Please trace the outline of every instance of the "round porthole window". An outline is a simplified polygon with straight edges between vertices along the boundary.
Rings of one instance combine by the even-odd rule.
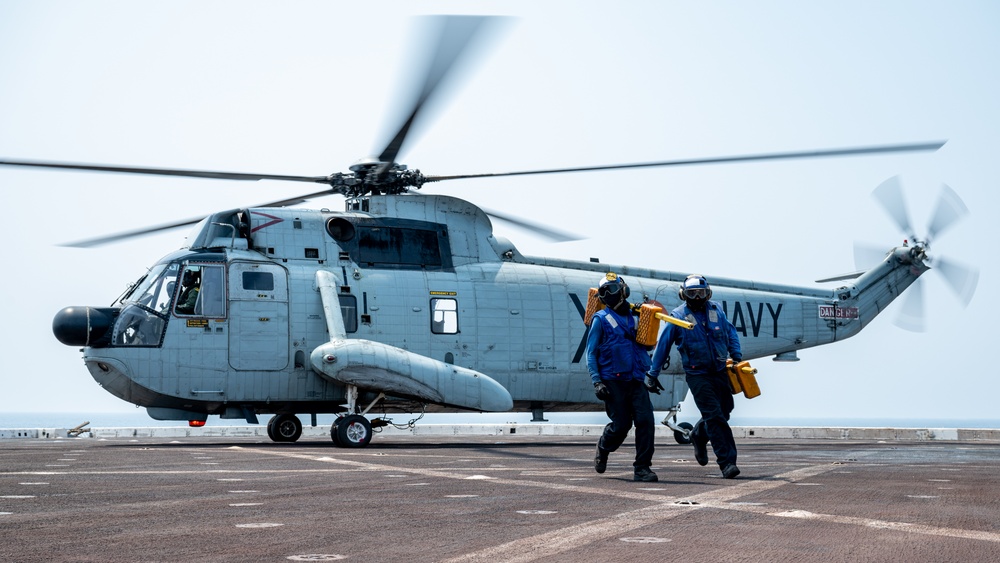
[[[329,220],[327,224],[327,229],[330,235],[338,242],[344,242],[349,241],[355,237],[355,227],[351,222],[341,217],[334,217]]]

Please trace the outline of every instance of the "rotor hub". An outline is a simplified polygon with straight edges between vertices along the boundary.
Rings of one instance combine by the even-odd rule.
[[[366,157],[349,166],[352,173],[345,174],[337,173],[330,175],[330,185],[348,197],[359,197],[365,195],[395,195],[407,192],[410,189],[419,189],[426,181],[426,177],[417,170],[409,170],[406,165],[389,162],[385,162],[373,157]]]

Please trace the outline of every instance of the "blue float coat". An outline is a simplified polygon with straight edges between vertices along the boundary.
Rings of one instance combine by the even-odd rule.
[[[622,316],[604,308],[593,316],[587,342],[587,365],[594,383],[603,380],[643,380],[650,365],[648,353],[645,348],[635,343],[636,322],[631,314]]]
[[[739,338],[735,328],[725,315],[719,303],[715,301],[708,301],[705,310],[699,313],[692,312],[685,303],[671,311],[671,316],[692,322],[696,325],[690,330],[668,323],[658,341],[652,361],[650,375],[657,376],[673,345],[676,344],[680,353],[684,371],[691,376],[719,372],[725,369],[727,356],[740,361],[742,356]]]

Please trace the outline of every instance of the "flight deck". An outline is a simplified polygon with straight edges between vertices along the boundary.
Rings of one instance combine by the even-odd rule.
[[[691,446],[677,444],[668,433],[658,433],[653,469],[661,479],[655,483],[633,483],[631,440],[610,457],[607,473],[598,476],[592,468],[596,435],[531,432],[460,434],[401,432],[379,434],[367,449],[338,448],[320,436],[307,434],[297,443],[276,443],[242,429],[243,435],[162,435],[136,428],[118,435],[96,431],[88,437],[0,439],[0,561],[291,561],[468,562],[709,560],[714,561],[1000,561],[1000,442],[994,430],[974,436],[930,431],[913,438],[867,428],[869,437],[806,438],[769,436],[760,428],[749,439],[746,429],[736,429],[742,474],[736,480],[723,480],[713,462],[702,468],[693,459]]]

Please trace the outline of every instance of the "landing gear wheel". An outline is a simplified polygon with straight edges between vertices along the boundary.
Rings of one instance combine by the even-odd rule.
[[[332,433],[335,443],[343,447],[356,448],[366,447],[371,441],[373,434],[371,423],[364,416],[358,415],[349,415],[337,420]]]
[[[340,447],[344,447],[340,440],[338,432],[338,421],[343,420],[339,417],[331,426],[331,439],[335,446]]]
[[[302,425],[297,416],[289,414],[279,414],[272,418],[268,423],[267,429],[269,437],[276,442],[294,442],[298,440],[302,433]]]
[[[693,425],[687,422],[680,422],[677,426],[684,429],[688,431],[686,436],[684,432],[674,431],[674,438],[677,443],[682,445],[686,445],[691,443],[690,432],[693,431]]]

